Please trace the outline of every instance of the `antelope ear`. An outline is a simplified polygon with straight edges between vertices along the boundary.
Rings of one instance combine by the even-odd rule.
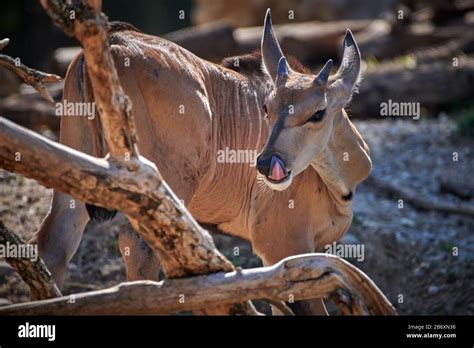
[[[358,85],[360,82],[361,60],[359,49],[351,31],[347,29],[344,41],[344,46],[342,62],[335,76],[331,78],[332,82],[329,88],[332,93],[335,94],[334,100],[337,107],[344,107],[350,100],[353,94],[357,89]]]
[[[264,25],[264,28],[261,45],[261,49],[264,66],[272,78],[274,82],[276,82],[278,70],[278,66],[281,58],[284,56],[274,33],[271,18],[271,13],[270,9],[267,9]]]

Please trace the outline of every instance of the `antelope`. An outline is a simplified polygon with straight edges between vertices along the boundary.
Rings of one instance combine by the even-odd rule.
[[[293,58],[284,56],[273,31],[270,9],[266,15],[260,53],[225,59],[221,65],[203,60],[177,45],[161,38],[144,34],[129,24],[112,23],[109,35],[111,50],[123,89],[132,101],[138,137],[138,145],[143,155],[156,164],[164,178],[200,223],[216,226],[225,233],[250,241],[254,251],[262,260],[264,265],[271,265],[288,256],[321,251],[325,245],[340,239],[351,225],[353,197],[357,185],[369,175],[371,168],[368,147],[344,110],[360,80],[361,60],[358,47],[349,29],[345,35],[342,65],[331,77],[332,60],[328,61],[318,74],[314,75]],[[70,209],[71,196],[54,191],[50,210],[32,241],[39,244],[40,253],[58,283],[63,284],[68,263],[78,247],[87,221],[112,218],[113,214],[102,208],[81,203]],[[100,133],[100,118],[62,116],[59,142],[94,156],[105,156],[107,151]],[[131,231],[125,227],[118,237],[120,250],[127,248],[132,252],[124,259],[128,280],[157,279],[159,263],[150,248]],[[72,62],[66,75],[63,98],[69,102],[93,102],[82,52]],[[222,163],[216,160],[218,151],[225,149],[256,151],[256,163]],[[293,307],[297,314],[326,314],[322,299],[296,302]]]

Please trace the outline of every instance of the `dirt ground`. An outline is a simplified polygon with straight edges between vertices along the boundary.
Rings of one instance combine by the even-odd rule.
[[[447,315],[474,314],[474,272],[473,268],[474,250],[474,219],[465,216],[418,210],[406,202],[401,210],[398,206],[398,200],[364,182],[359,188],[355,196],[354,221],[343,242],[360,244],[365,246],[365,261],[349,260],[366,272],[384,292],[401,314],[430,315]],[[438,180],[447,175],[458,182],[473,185],[473,141],[456,136],[453,123],[442,117],[436,120],[404,121],[383,120],[354,122],[370,145],[374,168],[373,174],[382,179],[412,189],[427,198],[435,197],[454,202],[460,201],[457,196],[441,193]],[[69,273],[63,290],[65,294],[109,287],[125,280],[125,273],[114,229],[109,224],[97,225],[90,223],[87,227],[80,247],[69,266]],[[0,170],[0,218],[6,226],[26,240],[32,235],[47,212],[52,191],[39,185],[34,181]],[[258,267],[262,263],[252,252],[250,244],[238,239],[222,235],[214,235],[216,245],[236,265],[245,268]],[[0,261],[0,305],[28,300],[28,289],[21,280],[5,263]],[[232,251],[237,246],[240,250],[240,256],[234,257]],[[458,153],[459,161],[453,161],[453,152]],[[474,204],[471,200],[462,203]],[[265,312],[269,308],[260,306]]]

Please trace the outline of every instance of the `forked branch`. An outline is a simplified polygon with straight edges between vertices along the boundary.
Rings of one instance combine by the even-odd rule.
[[[61,77],[54,74],[50,74],[39,71],[28,67],[16,60],[9,56],[0,53],[0,67],[3,67],[17,74],[26,84],[30,85],[37,90],[39,94],[43,96],[49,103],[53,104],[54,100],[44,85],[46,83],[56,83],[61,81]],[[0,51],[9,44],[9,39],[0,40]]]

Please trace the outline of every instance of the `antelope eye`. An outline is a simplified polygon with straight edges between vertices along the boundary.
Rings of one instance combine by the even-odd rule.
[[[323,110],[319,110],[312,115],[307,121],[308,122],[317,123],[315,122],[320,122],[323,118],[325,114],[326,110],[327,109],[321,109]]]
[[[263,110],[266,115],[267,113],[267,107],[265,103],[262,107]]]

